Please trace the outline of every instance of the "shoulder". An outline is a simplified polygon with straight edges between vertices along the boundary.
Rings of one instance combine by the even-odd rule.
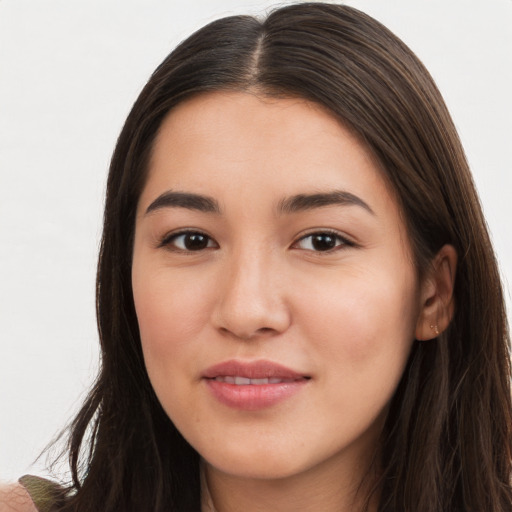
[[[0,512],[38,512],[28,492],[24,486],[19,483],[0,483]]]
[[[16,483],[0,485],[0,512],[49,512],[55,508],[64,490],[59,484],[47,479],[32,475],[25,475]]]

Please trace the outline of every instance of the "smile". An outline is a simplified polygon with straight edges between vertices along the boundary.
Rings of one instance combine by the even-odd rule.
[[[266,409],[290,398],[304,389],[306,384],[312,380],[310,376],[270,361],[261,360],[248,362],[230,360],[213,366],[206,370],[201,376],[209,391],[217,401],[226,406],[244,411],[254,411]]]
[[[294,379],[278,378],[277,377],[271,378],[257,378],[253,379],[245,377],[237,376],[217,376],[214,380],[218,382],[223,382],[240,386],[249,385],[256,385],[279,384],[284,383],[293,382],[298,379]]]

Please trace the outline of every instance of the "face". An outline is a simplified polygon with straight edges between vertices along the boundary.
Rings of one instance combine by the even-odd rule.
[[[388,404],[399,381],[409,354],[419,311],[419,287],[398,205],[369,151],[333,117],[318,106],[299,99],[269,99],[242,92],[214,92],[195,97],[174,109],[161,126],[151,159],[148,178],[138,205],[132,270],[133,290],[146,367],[154,389],[167,414],[212,470],[245,477],[281,478],[329,467],[352,472],[373,454]]]

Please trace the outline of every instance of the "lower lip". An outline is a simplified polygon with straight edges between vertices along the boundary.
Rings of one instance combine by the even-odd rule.
[[[274,384],[250,385],[236,385],[210,379],[206,379],[206,383],[213,394],[220,402],[230,407],[250,411],[254,411],[270,407],[291,397],[300,391],[309,380],[305,379],[301,379],[291,382],[286,382]]]

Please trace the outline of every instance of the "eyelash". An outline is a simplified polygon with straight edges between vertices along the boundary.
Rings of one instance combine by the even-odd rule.
[[[340,234],[339,232],[333,230],[325,229],[320,229],[322,230],[313,231],[299,238],[291,247],[298,245],[302,241],[315,236],[326,236],[334,238],[338,242],[342,242],[329,249],[323,251],[319,250],[309,249],[301,249],[304,250],[309,250],[316,253],[323,254],[330,254],[345,247],[354,247],[356,244]]]
[[[191,236],[195,236],[193,235],[204,237],[208,240],[209,245],[212,241],[218,248],[218,246],[210,236],[203,232],[196,230],[189,229],[165,235],[160,242],[158,246],[162,248],[165,247],[172,251],[177,252],[188,254],[188,253],[201,252],[202,250],[215,248],[207,245],[207,246],[202,249],[195,250],[184,248],[180,248],[173,245],[178,238],[182,237]]]
[[[201,252],[207,249],[218,248],[218,244],[207,234],[198,230],[183,230],[178,232],[165,235],[160,242],[158,248],[167,248],[172,251],[186,254],[190,254],[196,252]],[[349,240],[336,231],[327,229],[324,229],[311,232],[302,236],[292,244],[291,248],[296,248],[299,243],[315,236],[325,236],[334,238],[338,243],[333,247],[325,250],[314,250],[314,248],[300,249],[320,254],[330,254],[345,247],[356,247],[355,243]],[[177,239],[181,237],[186,237],[187,235],[205,237],[207,240],[207,246],[195,250],[178,247],[174,245]],[[215,245],[210,245],[211,242]]]

